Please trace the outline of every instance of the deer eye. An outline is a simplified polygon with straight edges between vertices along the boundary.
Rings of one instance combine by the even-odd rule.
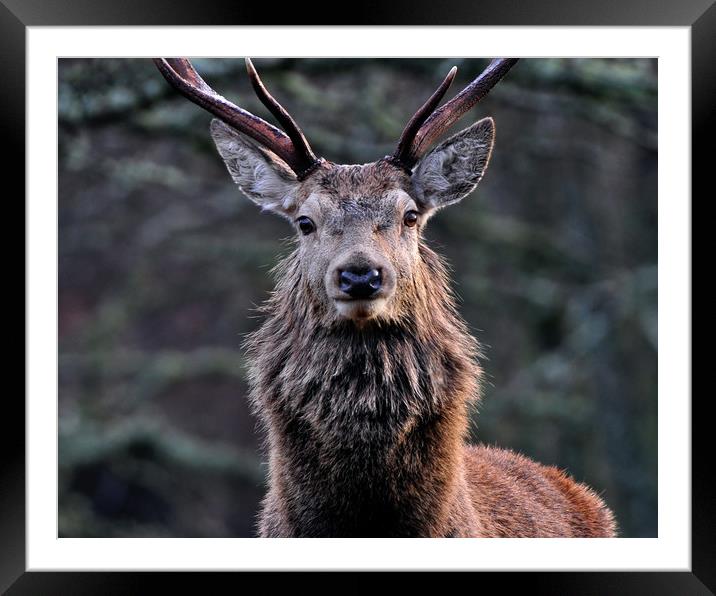
[[[404,216],[404,225],[408,227],[413,227],[417,224],[418,218],[418,214],[415,210],[411,210],[406,212]]]
[[[298,226],[300,230],[303,235],[307,235],[311,233],[315,230],[315,225],[313,221],[308,217],[302,216],[296,220]]]

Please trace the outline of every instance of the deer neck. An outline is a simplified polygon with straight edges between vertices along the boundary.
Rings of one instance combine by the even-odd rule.
[[[356,328],[353,324],[322,325],[319,306],[294,289],[300,286],[300,270],[293,256],[285,263],[276,292],[267,305],[268,319],[249,341],[253,406],[266,428],[270,462],[270,487],[268,505],[281,520],[281,535],[439,535],[444,532],[462,484],[462,443],[467,427],[468,403],[476,396],[479,371],[475,358],[478,346],[455,311],[442,265],[436,255],[427,249],[420,250],[425,275],[420,278],[410,317],[391,323]]]

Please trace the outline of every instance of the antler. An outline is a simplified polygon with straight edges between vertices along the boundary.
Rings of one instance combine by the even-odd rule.
[[[250,59],[246,57],[246,66],[253,87],[260,100],[274,115],[286,132],[285,133],[269,123],[232,103],[209,87],[187,59],[175,58],[155,58],[154,62],[166,80],[183,95],[227,124],[250,137],[280,157],[296,174],[299,180],[305,179],[321,161],[312,151],[302,131],[286,110],[272,97],[263,84]]]
[[[439,136],[484,97],[514,65],[519,59],[493,59],[488,67],[462,91],[439,109],[435,108],[451,84],[457,69],[453,68],[438,89],[416,113],[406,126],[401,136],[395,153],[387,159],[408,170],[412,168]]]

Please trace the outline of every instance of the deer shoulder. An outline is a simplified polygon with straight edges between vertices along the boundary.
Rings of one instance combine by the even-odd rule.
[[[597,494],[589,486],[577,482],[565,472],[555,467],[543,465],[513,451],[489,446],[467,446],[465,454],[466,467],[472,496],[472,502],[489,535],[511,537],[608,537],[616,535],[616,524],[612,513]]]

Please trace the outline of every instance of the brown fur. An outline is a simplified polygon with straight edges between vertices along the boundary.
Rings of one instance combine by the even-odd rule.
[[[248,340],[252,403],[265,429],[270,466],[269,489],[260,515],[259,534],[268,537],[359,536],[447,537],[546,536],[614,536],[614,517],[595,493],[558,471],[506,450],[465,445],[469,405],[477,399],[480,374],[477,344],[456,311],[444,265],[419,236],[410,275],[400,278],[390,316],[368,321],[363,325],[335,317],[308,272],[301,243],[277,268],[277,289],[264,307],[266,321]],[[394,187],[409,189],[409,176],[380,162],[369,166],[327,166],[307,185],[299,202],[320,189],[326,192],[322,200],[344,206],[351,199],[361,206],[354,189],[360,188],[368,201]],[[398,242],[386,236],[383,244]]]
[[[259,519],[260,536],[400,536],[449,537],[506,536],[612,536],[616,532],[612,514],[592,491],[553,468],[544,467],[509,451],[465,445],[469,405],[477,399],[481,372],[477,362],[478,346],[456,311],[443,263],[423,242],[422,229],[434,212],[469,195],[484,174],[494,143],[494,123],[487,117],[443,142],[408,172],[384,160],[365,165],[338,165],[325,161],[305,181],[299,182],[278,158],[217,120],[212,123],[212,135],[233,179],[247,196],[263,208],[281,214],[299,227],[295,249],[277,268],[277,288],[265,307],[266,321],[248,340],[252,405],[264,427],[269,458],[269,488]],[[339,279],[347,268],[380,271],[381,289],[369,300],[348,299]],[[303,233],[298,222],[313,222],[309,232]],[[405,224],[408,213],[416,217],[411,225]]]

